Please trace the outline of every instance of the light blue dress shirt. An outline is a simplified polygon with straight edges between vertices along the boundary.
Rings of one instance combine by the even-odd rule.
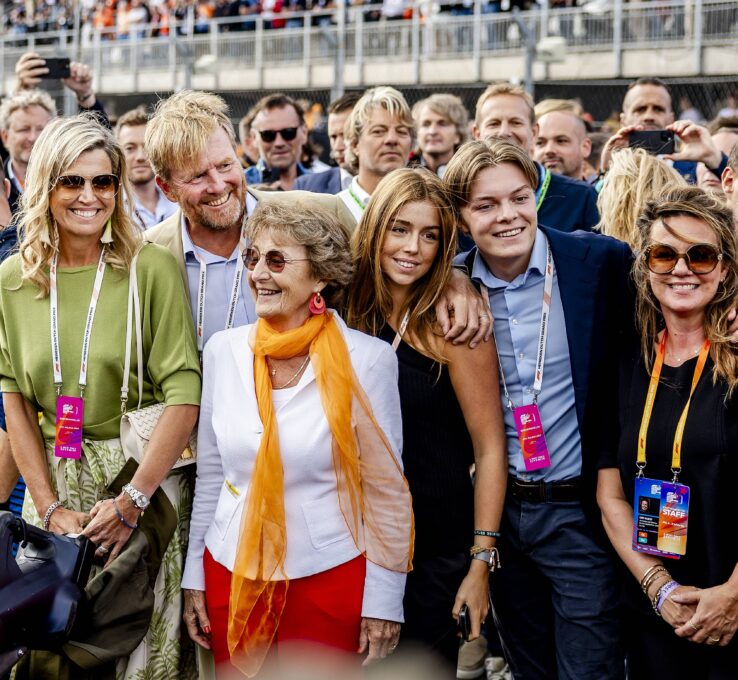
[[[169,200],[157,186],[157,191],[158,201],[154,212],[149,211],[140,201],[137,195],[133,192],[134,206],[134,217],[137,224],[145,230],[158,224],[174,214],[179,207],[177,203]]]
[[[512,412],[507,408],[501,379],[500,386],[508,448],[509,474],[527,481],[560,481],[579,476],[581,472],[581,446],[565,321],[555,266],[554,269],[552,297],[541,393],[537,399],[551,462],[550,467],[530,472],[526,471]],[[539,338],[546,263],[547,239],[542,231],[538,230],[527,270],[510,282],[499,279],[490,272],[481,254],[477,251],[472,269],[472,278],[487,286],[494,322],[494,330],[497,347],[509,394],[515,407],[533,403],[533,388],[537,346]]]
[[[203,336],[205,345],[213,334],[225,328],[229,305],[238,259],[240,255],[238,246],[228,258],[215,255],[193,244],[183,214],[181,225],[183,246],[193,320],[197,321],[197,314],[199,279],[199,258],[205,262],[207,269],[207,281],[205,297],[205,308]],[[256,321],[255,305],[247,279],[247,274],[245,270],[241,282],[240,296],[234,319],[234,327],[246,325]],[[247,193],[246,208],[249,216],[256,207],[257,201]]]

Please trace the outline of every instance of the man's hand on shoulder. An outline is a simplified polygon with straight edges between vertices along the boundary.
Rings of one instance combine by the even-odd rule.
[[[470,347],[475,348],[482,340],[487,341],[492,334],[492,316],[488,305],[480,293],[476,290],[467,276],[457,269],[453,269],[448,283],[436,305],[436,315],[446,340],[451,341],[455,344],[469,343]]]

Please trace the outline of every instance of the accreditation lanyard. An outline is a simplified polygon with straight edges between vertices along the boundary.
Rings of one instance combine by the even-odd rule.
[[[234,276],[225,323],[225,330],[233,327],[238,301],[240,294],[244,268],[243,257],[243,252],[246,246],[246,228],[244,224],[239,241],[239,253],[236,265],[236,272]],[[193,250],[199,266],[198,302],[197,307],[197,336],[198,350],[202,354],[204,343],[205,300],[207,284],[207,265],[204,260],[198,256],[197,252]]]
[[[105,254],[106,248],[103,246],[98,265],[87,315],[83,338],[79,380],[80,397],[84,396],[87,379],[88,360],[92,328],[105,270]],[[62,375],[58,328],[58,310],[57,277],[58,255],[53,256],[50,266],[50,309],[51,343],[54,381],[57,395],[61,394],[63,380]]]
[[[544,200],[547,194],[551,179],[551,173],[549,169],[544,168],[544,175],[541,184],[536,192],[536,210],[539,211]]]
[[[356,194],[353,190],[353,187],[350,185],[348,188],[348,192],[351,197],[358,206],[362,212],[366,209],[366,205]]]
[[[642,477],[646,462],[646,439],[666,350],[667,331],[664,330],[652,371],[651,375],[638,438],[638,449],[637,458],[638,476]],[[678,422],[673,443],[671,468],[674,475],[674,484],[681,469],[681,452],[683,435],[691,400],[704,369],[709,353],[710,341],[706,339],[699,353],[692,380],[690,394]]]
[[[534,398],[532,403],[536,404],[541,391],[548,331],[553,283],[553,274],[554,266],[550,247],[547,243],[546,264],[540,326],[533,387]],[[503,369],[498,352],[498,360],[503,388],[508,408],[513,410],[514,406],[507,387]],[[486,300],[489,300],[488,289],[482,283],[481,287]]]
[[[392,343],[392,349],[396,352],[409,323],[410,314],[408,309],[404,315],[399,328],[396,334]]]

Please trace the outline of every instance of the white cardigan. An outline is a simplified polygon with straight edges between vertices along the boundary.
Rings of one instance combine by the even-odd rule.
[[[242,514],[263,429],[256,399],[253,366],[254,357],[248,341],[253,324],[215,333],[206,346],[203,357],[203,385],[198,438],[197,478],[188,550],[182,584],[183,588],[205,590],[203,556],[206,545],[215,560],[232,571],[239,541]],[[340,509],[331,449],[332,437],[323,409],[311,362],[296,387],[275,392],[275,406],[284,476],[287,547],[284,572],[291,579],[315,574],[346,563],[360,554]],[[398,387],[397,357],[389,344],[349,328],[335,315],[348,347],[353,368],[370,401],[376,419],[399,461],[402,444],[402,426]],[[362,616],[402,622],[406,574],[390,571],[367,561]]]

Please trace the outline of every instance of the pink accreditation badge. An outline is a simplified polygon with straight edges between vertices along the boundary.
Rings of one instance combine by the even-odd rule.
[[[531,471],[545,468],[550,466],[550,458],[545,439],[541,418],[537,404],[532,404],[513,408],[513,414],[523,456],[526,470]]]
[[[84,403],[82,397],[76,397],[60,395],[57,399],[56,424],[55,455],[62,458],[80,459],[81,453]]]

